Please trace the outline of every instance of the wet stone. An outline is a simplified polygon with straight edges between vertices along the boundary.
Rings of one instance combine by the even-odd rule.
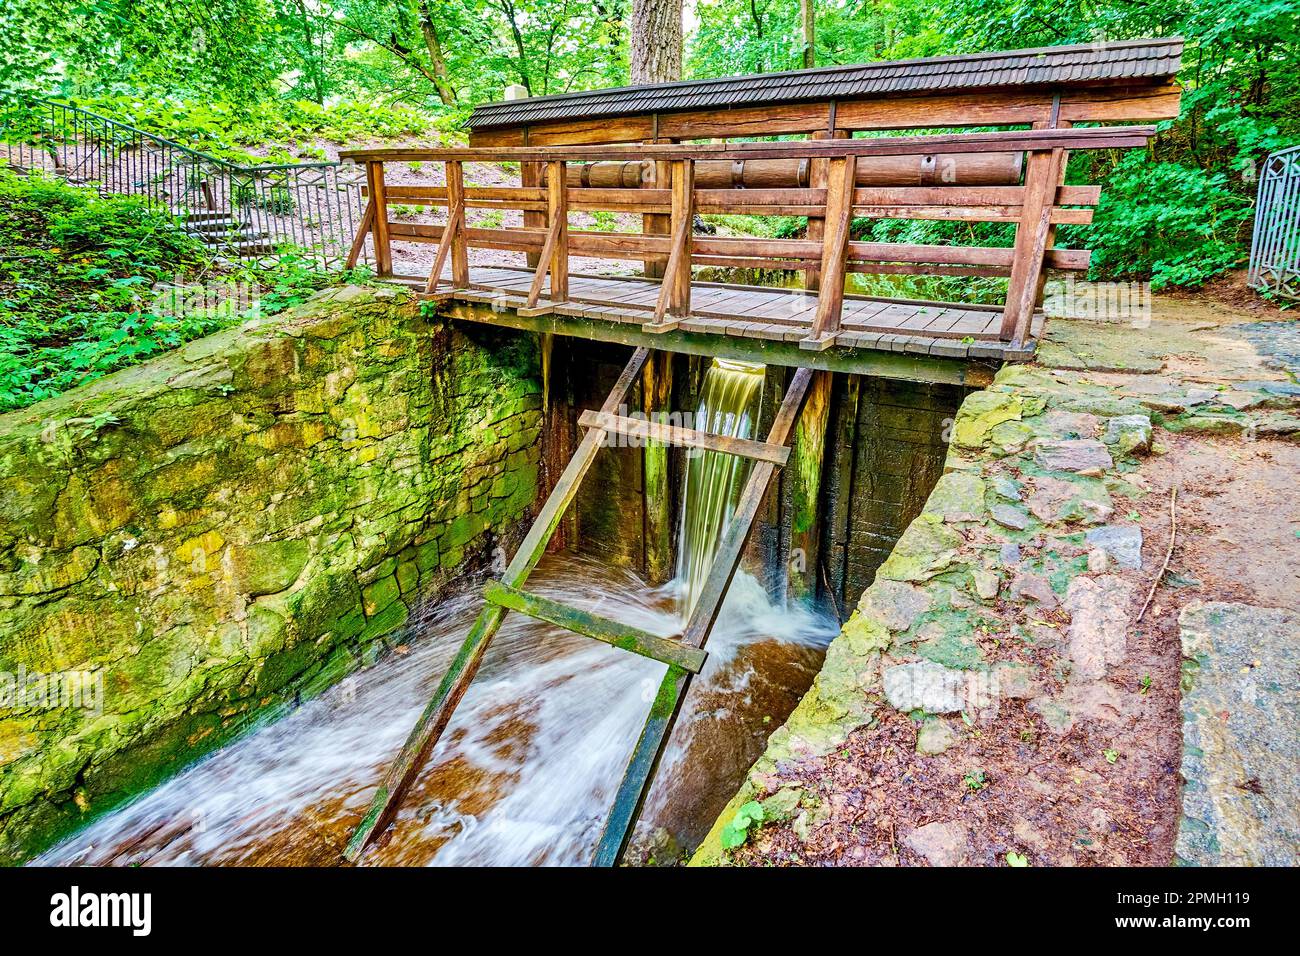
[[[1106,430],[1103,439],[1106,444],[1114,446],[1120,455],[1127,455],[1136,452],[1144,452],[1150,449],[1153,431],[1149,415],[1123,415],[1111,418],[1107,421]]]
[[[1003,526],[1012,530],[1022,531],[1028,528],[1030,523],[1030,516],[1020,509],[1007,504],[996,504],[990,510],[990,514],[994,521]]]
[[[1300,616],[1291,611],[1224,602],[1193,602],[1182,609],[1179,620],[1185,676],[1182,706],[1184,742],[1182,812],[1175,852],[1182,862],[1195,865],[1256,866],[1294,866],[1300,863],[1300,802],[1295,799],[1295,773],[1300,761],[1300,697],[1294,678],[1300,667]]]
[[[1035,601],[1045,609],[1055,608],[1059,602],[1056,595],[1047,579],[1041,576],[1032,574],[1018,574],[1013,580],[1011,588],[1011,594],[1014,599]]]
[[[891,666],[882,675],[885,696],[891,705],[901,712],[920,710],[934,714],[959,712],[965,707],[966,676],[961,671],[949,669],[928,660]]]
[[[1130,570],[1140,570],[1142,566],[1142,532],[1139,526],[1126,526],[1109,525],[1091,529],[1086,532],[1085,541],[1094,549],[1100,550],[1120,568]],[[1090,568],[1092,567],[1092,559],[1090,555]]]
[[[1069,631],[1069,655],[1073,664],[1071,680],[1097,680],[1106,676],[1107,668],[1123,661],[1126,651],[1131,607],[1136,591],[1132,583],[1113,574],[1099,577],[1078,577],[1070,582],[1064,605],[1071,615]]]
[[[1083,475],[1099,475],[1114,465],[1110,454],[1103,443],[1094,439],[1073,440],[1047,441],[1038,443],[1035,453],[1035,460],[1038,465],[1046,469],[1071,472]]]

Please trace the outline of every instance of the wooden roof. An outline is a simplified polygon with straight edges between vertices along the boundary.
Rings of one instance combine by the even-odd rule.
[[[475,131],[560,120],[623,116],[684,110],[717,109],[824,100],[868,98],[892,95],[1023,87],[1052,87],[1113,84],[1141,85],[1168,82],[1179,70],[1184,42],[1180,37],[1061,46],[983,54],[879,62],[745,76],[615,88],[531,98],[476,106],[466,125]]]

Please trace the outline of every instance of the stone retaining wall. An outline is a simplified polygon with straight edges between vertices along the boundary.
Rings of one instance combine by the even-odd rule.
[[[516,535],[536,496],[541,399],[533,339],[487,329],[467,334],[424,321],[402,292],[348,288],[322,294],[298,309],[202,339],[158,359],[0,419],[0,767],[0,861],[15,862],[304,696],[315,693],[381,652],[385,642],[464,571],[488,562],[502,538]]]

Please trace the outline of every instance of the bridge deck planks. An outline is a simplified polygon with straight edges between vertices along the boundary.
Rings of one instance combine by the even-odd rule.
[[[953,358],[1023,360],[1031,355],[1042,325],[1041,314],[1035,317],[1031,341],[1017,351],[1000,339],[1001,308],[898,301],[845,295],[841,327],[833,344],[842,348],[904,352]],[[695,282],[691,290],[691,314],[681,319],[678,327],[689,332],[796,343],[808,335],[817,307],[817,293],[796,289],[764,288]],[[549,303],[549,280],[544,284],[538,309],[573,318],[644,325],[652,321],[660,284],[644,278],[570,275],[567,302]],[[473,267],[468,290],[456,290],[451,297],[481,304],[496,304],[514,309],[522,308],[532,280],[532,270],[504,267]]]

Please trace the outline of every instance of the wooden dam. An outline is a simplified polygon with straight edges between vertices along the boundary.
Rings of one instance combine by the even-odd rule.
[[[346,853],[354,862],[386,825],[446,726],[507,611],[526,614],[669,665],[601,836],[596,859],[606,866],[619,862],[683,697],[760,512],[772,509],[771,478],[784,466],[782,518],[772,522],[785,556],[797,551],[807,559],[785,573],[787,593],[801,599],[821,590],[818,521],[833,521],[823,501],[846,444],[858,441],[833,412],[844,390],[981,386],[1002,363],[1031,359],[1044,330],[1043,286],[1049,271],[1087,271],[1089,251],[1058,245],[1058,228],[1090,224],[1101,188],[1072,182],[1067,169],[1071,154],[1145,147],[1156,131],[1152,123],[1178,114],[1180,39],[1124,42],[825,68],[778,74],[622,88],[509,101],[475,108],[466,148],[354,150],[342,155],[366,168],[368,203],[349,263],[368,250],[380,276],[412,284],[450,321],[540,333],[548,357],[557,338],[621,346],[622,368],[597,410],[572,408],[576,443],[559,439],[549,497],[503,575],[485,588],[486,606],[382,785]],[[676,636],[652,635],[529,593],[526,579],[562,525],[600,449],[623,438],[641,442],[645,567],[650,580],[666,576],[672,550],[670,449],[689,448],[748,459],[750,467],[702,588]],[[761,441],[677,426],[662,417],[691,393],[683,378],[682,356],[767,365],[775,386]],[[1006,298],[1000,306],[886,299],[845,293],[851,273],[1006,279]],[[1009,246],[855,241],[854,222],[866,219],[1008,224]],[[698,228],[700,215],[795,217],[808,222],[800,238],[721,237]],[[699,281],[694,269],[770,270],[802,276],[798,289]],[[433,245],[428,274],[404,276],[394,268],[394,245]],[[640,231],[573,228],[574,212],[636,217]],[[446,184],[417,186],[394,182],[396,166],[442,165]],[[465,168],[489,163],[518,177],[518,185],[474,185]],[[580,259],[631,262],[643,275],[600,275],[574,266]],[[415,223],[391,213],[396,206],[443,209],[441,223]],[[471,263],[471,249],[515,255],[514,265]],[[503,225],[505,212],[522,213],[522,225]],[[470,209],[499,214],[471,224]],[[643,415],[625,413],[639,395]]]

